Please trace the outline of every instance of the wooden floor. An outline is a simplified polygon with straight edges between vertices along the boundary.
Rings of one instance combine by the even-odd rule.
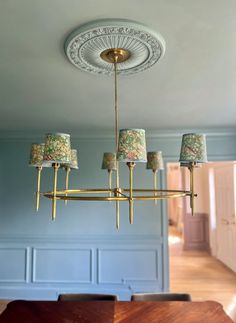
[[[183,251],[182,242],[180,235],[171,226],[169,232],[170,268],[170,290],[173,292],[187,292],[191,294],[194,301],[209,300],[214,300],[222,304],[228,315],[236,322],[236,274],[229,269],[216,259],[210,256],[208,253],[199,251]]]

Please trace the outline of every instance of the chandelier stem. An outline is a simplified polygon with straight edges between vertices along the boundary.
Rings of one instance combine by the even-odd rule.
[[[116,164],[117,168],[116,179],[116,185],[118,189],[119,187],[119,163],[117,159],[118,149],[118,97],[117,80],[117,61],[118,57],[116,56],[115,55],[114,64],[114,74],[115,92],[115,135],[116,153]]]
[[[66,167],[66,176],[65,189],[68,190],[69,188],[69,176],[71,169],[70,167]],[[68,201],[66,199],[64,202],[66,206],[68,202]],[[67,196],[67,193],[64,195]]]
[[[195,198],[194,189],[194,163],[192,163],[189,168],[190,174],[190,190],[191,194],[190,199],[190,203],[191,213],[193,217],[194,215],[195,209],[194,196]]]
[[[118,100],[117,81],[117,63],[118,57],[116,54],[114,57],[114,76],[115,94],[115,136],[116,154],[116,187],[118,190],[119,186],[119,163],[117,159],[118,153]],[[119,201],[116,201],[116,225],[117,231],[119,228],[119,209],[120,211]],[[119,193],[117,193],[117,196],[119,196]]]
[[[40,190],[41,176],[42,166],[38,166],[40,167],[37,167],[37,185],[36,200],[36,211],[40,210],[39,209],[40,201]]]
[[[157,188],[157,173],[158,171],[157,170],[153,170],[154,184],[154,190],[158,189]],[[157,205],[157,200],[154,200],[155,205]],[[154,192],[154,196],[156,196],[156,192]]]
[[[53,165],[54,171],[54,187],[53,191],[52,208],[52,221],[55,221],[56,217],[56,201],[57,185],[57,176],[58,170],[60,166],[58,163],[56,163]]]

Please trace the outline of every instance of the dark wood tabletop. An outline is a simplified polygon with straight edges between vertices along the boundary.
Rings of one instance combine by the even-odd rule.
[[[53,301],[13,301],[7,305],[7,307],[0,317],[0,323],[78,323],[144,323],[205,323],[222,323],[233,322],[225,313],[221,304],[212,301],[200,302],[132,302],[120,301],[116,302],[110,301],[88,301],[90,302],[76,301],[61,302]]]

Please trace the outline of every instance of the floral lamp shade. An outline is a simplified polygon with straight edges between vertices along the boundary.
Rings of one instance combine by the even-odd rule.
[[[119,133],[118,153],[117,158],[119,161],[126,162],[147,162],[146,147],[145,130],[141,129],[122,129]]]
[[[203,134],[189,133],[191,134],[184,134],[182,138],[182,142],[180,156],[180,160],[181,166],[186,166],[190,163],[194,162],[195,163],[203,163],[207,162],[206,138],[207,137]]]
[[[117,163],[116,158],[116,154],[111,152],[106,152],[103,154],[102,169],[107,169],[108,171],[115,170],[117,169],[116,165]]]
[[[78,166],[78,161],[77,150],[75,149],[71,149],[71,161],[69,165],[70,168],[72,169],[76,169],[80,168]]]
[[[52,164],[58,163],[59,164],[70,164],[71,160],[71,152],[70,135],[61,133],[52,133],[46,135],[44,154],[44,161],[46,161]]]
[[[33,143],[31,146],[30,156],[29,165],[29,166],[36,167],[50,167],[51,165],[50,163],[46,162],[43,160],[45,144],[43,143],[37,144],[39,143]]]
[[[147,153],[147,163],[146,168],[155,171],[162,170],[164,169],[164,165],[162,156],[162,152],[160,151],[152,151]]]

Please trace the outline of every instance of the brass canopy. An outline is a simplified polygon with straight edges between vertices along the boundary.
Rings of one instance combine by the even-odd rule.
[[[128,50],[121,48],[111,48],[103,51],[100,55],[101,58],[105,61],[112,64],[116,63],[120,63],[125,61],[130,58],[130,53]]]

